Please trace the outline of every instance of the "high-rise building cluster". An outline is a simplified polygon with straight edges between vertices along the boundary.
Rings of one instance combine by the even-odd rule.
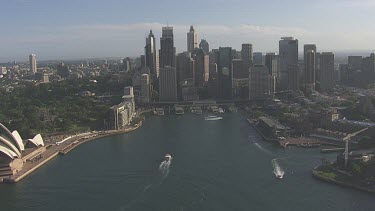
[[[219,49],[210,49],[208,41],[202,38],[198,45],[198,33],[192,25],[186,34],[187,46],[186,51],[176,54],[176,49],[174,43],[173,26],[162,27],[162,35],[160,39],[160,50],[157,51],[154,34],[151,30],[146,40],[145,53],[142,57],[142,65],[149,70],[142,72],[142,102],[150,102],[154,100],[165,102],[186,101],[215,98],[224,100],[233,99],[253,100],[269,98],[278,94],[302,91],[308,96],[317,91],[327,92],[332,90],[336,81],[334,59],[334,54],[329,52],[318,52],[315,44],[304,44],[303,62],[299,60],[299,41],[292,37],[282,37],[279,42],[279,52],[253,52],[253,45],[249,43],[243,43],[240,53],[231,47],[219,47]],[[362,69],[371,71],[372,57],[364,58],[350,57],[347,69]],[[157,93],[150,90],[157,90]]]
[[[327,52],[319,53],[315,44],[304,44],[303,62],[299,60],[299,41],[292,37],[282,37],[279,42],[279,52],[253,52],[253,45],[249,43],[243,43],[240,53],[231,47],[222,47],[210,50],[208,40],[202,39],[198,46],[198,33],[192,25],[187,33],[187,47],[186,51],[176,54],[176,49],[174,43],[173,26],[162,27],[162,35],[160,39],[160,51],[156,50],[155,38],[151,30],[146,40],[145,52],[143,65],[150,71],[142,74],[142,88],[145,92],[142,96],[142,102],[150,102],[155,99],[163,102],[186,101],[215,98],[220,99],[247,99],[254,100],[272,97],[276,94],[288,93],[302,90],[306,95],[310,95],[317,90],[325,92],[333,89],[336,79],[335,74],[334,57],[333,53]],[[350,58],[348,68],[364,68],[362,58]],[[153,89],[158,91],[158,97],[154,98],[154,92],[149,91]],[[364,66],[371,70],[371,65]],[[370,56],[367,60],[371,63]]]

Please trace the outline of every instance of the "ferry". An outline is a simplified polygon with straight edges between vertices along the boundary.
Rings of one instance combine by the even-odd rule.
[[[214,121],[217,120],[222,120],[223,118],[224,117],[212,116],[206,116],[208,117],[204,117],[204,120]]]
[[[166,154],[164,158],[165,161],[167,162],[172,160],[172,156],[170,154]]]

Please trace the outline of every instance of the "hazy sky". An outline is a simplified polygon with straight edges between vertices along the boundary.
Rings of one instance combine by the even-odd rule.
[[[143,49],[145,42],[145,36],[151,28],[156,36],[158,49],[161,27],[168,23],[174,27],[175,43],[178,52],[186,50],[186,35],[190,25],[194,25],[199,34],[199,39],[204,38],[209,42],[211,48],[217,48],[221,46],[231,46],[236,49],[240,50],[241,43],[252,43],[255,51],[278,51],[278,41],[281,36],[293,36],[299,39],[300,48],[306,43],[316,43],[319,50],[375,50],[375,0],[255,0],[138,0],[132,1],[123,0],[1,0],[0,24],[1,28],[0,39],[0,62],[27,60],[27,55],[34,52],[40,60],[103,57],[131,57],[143,54]]]

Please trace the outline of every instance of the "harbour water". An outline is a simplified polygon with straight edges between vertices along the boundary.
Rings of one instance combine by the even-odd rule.
[[[321,182],[312,178],[311,170],[321,163],[322,158],[334,159],[336,154],[320,154],[319,149],[289,148],[283,149],[262,141],[257,133],[239,113],[232,114],[228,113],[220,115],[225,118],[219,121],[204,121],[202,116],[190,114],[181,115],[149,116],[141,128],[131,133],[102,138],[82,145],[66,156],[59,156],[28,177],[16,184],[0,184],[0,210],[36,210],[40,211],[59,210],[209,210],[343,210],[374,210],[374,195]],[[275,158],[285,174],[282,179],[276,179],[272,162]],[[170,162],[164,162],[165,154],[171,154],[173,158]]]

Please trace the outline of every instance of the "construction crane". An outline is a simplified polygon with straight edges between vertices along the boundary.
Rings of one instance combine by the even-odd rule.
[[[348,158],[348,150],[349,144],[348,144],[351,138],[369,129],[368,127],[366,128],[365,128],[356,132],[349,134],[341,140],[345,141],[345,150],[344,154],[345,158],[345,168],[347,168]]]

